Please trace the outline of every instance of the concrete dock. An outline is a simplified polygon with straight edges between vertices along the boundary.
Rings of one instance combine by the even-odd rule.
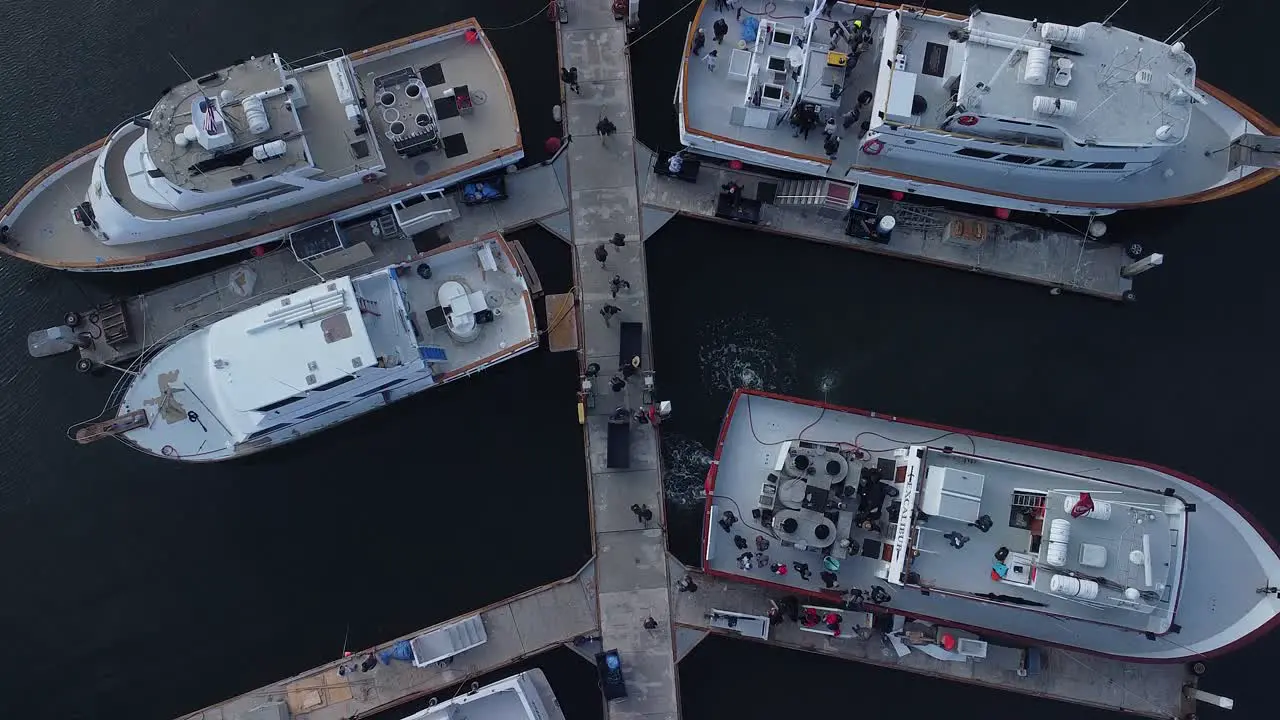
[[[381,663],[367,672],[354,671],[340,676],[338,668],[352,658],[343,658],[185,716],[181,720],[229,720],[248,716],[254,708],[277,703],[287,704],[290,717],[311,720],[346,720],[428,696],[450,686],[568,642],[578,636],[593,633],[597,625],[595,610],[594,569],[590,562],[575,575],[478,610],[489,637],[486,643],[458,655],[445,668],[435,664],[420,669],[408,662]],[[397,643],[430,631],[431,627],[370,649],[354,653],[355,658],[389,649]]]
[[[785,622],[772,627],[767,643],[928,676],[1104,709],[1169,720],[1180,720],[1195,711],[1194,702],[1184,698],[1183,687],[1195,684],[1196,677],[1182,664],[1129,663],[1055,648],[1042,648],[1044,666],[1036,676],[1020,677],[1013,671],[994,662],[951,662],[934,659],[918,651],[899,657],[888,649],[880,633],[864,641],[852,635],[836,638],[802,630],[797,623]],[[729,581],[701,573],[692,573],[699,590],[695,593],[677,593],[675,604],[675,625],[691,642],[710,631],[745,640],[750,639],[712,627],[707,616],[714,610],[765,616],[772,594],[757,585]]]
[[[1074,218],[1075,230],[1064,220],[1052,229],[963,213],[949,208],[875,197],[879,215],[892,215],[898,222],[887,244],[846,235],[846,210],[834,211],[821,202],[823,180],[795,181],[704,162],[695,183],[654,174],[655,152],[638,145],[636,155],[647,236],[657,231],[663,222],[677,214],[715,222],[738,224],[716,216],[717,200],[722,186],[731,181],[741,184],[745,198],[774,198],[762,204],[759,224],[744,226],[782,235],[955,268],[1113,300],[1134,300],[1133,281],[1121,271],[1135,261],[1126,254],[1126,245],[1087,240],[1083,236],[1083,221]],[[957,237],[952,228],[966,226],[977,229],[980,237]],[[788,187],[805,187],[803,194],[788,194]]]
[[[509,232],[541,221],[558,227],[567,221],[568,205],[565,189],[566,160],[562,158],[550,164],[529,167],[506,175],[507,199],[469,207],[448,194],[434,206],[450,210],[451,221],[411,237],[397,231],[389,232],[364,226],[348,229],[350,247],[307,263],[297,261],[286,240],[271,245],[263,255],[150,292],[113,301],[75,313],[79,321],[70,329],[93,340],[88,347],[77,348],[80,370],[87,371],[95,367],[124,365],[147,349],[173,340],[236,312],[315,283],[324,278],[367,272],[383,266],[406,261],[445,242],[468,240],[493,232]],[[27,348],[32,355],[43,356],[39,346],[48,331],[31,332]],[[534,268],[526,266],[527,277],[536,296],[541,289]],[[516,248],[518,258],[526,258],[522,248]],[[370,206],[367,211],[377,212],[380,207]]]
[[[644,392],[644,377],[652,368],[645,268],[635,169],[635,142],[626,29],[614,19],[608,0],[572,3],[567,22],[557,26],[562,66],[579,68],[579,93],[565,88],[565,115],[572,140],[568,146],[571,229],[580,297],[583,367],[599,365],[595,404],[585,415],[588,480],[592,502],[601,639],[604,649],[620,652],[629,697],[607,704],[607,715],[613,718],[678,718],[679,711],[670,592],[668,568],[663,495],[655,426],[633,422],[631,416],[654,399]],[[611,442],[627,444],[620,428],[611,428],[610,420],[618,413],[629,434],[629,447],[610,447]],[[616,126],[616,134],[602,138],[595,127],[605,116]],[[615,275],[631,284],[614,297],[610,284]],[[641,523],[631,506],[647,506],[654,516]],[[625,379],[625,387],[616,393],[609,386],[613,377]],[[610,319],[601,312],[608,304],[621,310]],[[647,617],[657,622],[652,630],[642,626]],[[608,256],[602,262],[596,258],[601,248]]]

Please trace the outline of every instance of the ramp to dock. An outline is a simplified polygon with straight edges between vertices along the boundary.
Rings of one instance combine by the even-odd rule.
[[[545,312],[547,323],[548,346],[552,352],[577,351],[580,344],[576,303],[576,296],[572,293],[545,295]]]
[[[900,657],[888,649],[881,634],[862,641],[851,633],[839,638],[803,631],[797,623],[785,622],[772,625],[768,643],[853,661],[1046,698],[1150,717],[1179,720],[1195,709],[1183,698],[1183,687],[1195,680],[1184,664],[1129,663],[1055,648],[1041,648],[1045,658],[1039,674],[1020,678],[1015,671],[993,661],[949,662],[932,658],[919,651]],[[673,603],[677,627],[717,633],[730,637],[745,638],[744,634],[726,632],[708,617],[714,609],[756,615],[767,615],[770,598],[777,600],[783,593],[770,593],[761,587],[744,582],[735,582],[693,571],[698,590],[693,593],[678,593]]]
[[[573,139],[568,145],[570,216],[581,302],[584,362],[600,364],[598,399],[585,421],[597,564],[599,609],[603,649],[619,651],[628,696],[607,704],[609,718],[677,718],[679,713],[666,543],[664,508],[656,434],[651,424],[631,424],[624,446],[610,452],[610,416],[624,407],[628,418],[644,406],[643,373],[621,368],[635,353],[642,368],[651,368],[647,292],[635,166],[635,140],[625,25],[614,19],[608,0],[571,3],[567,23],[557,24],[563,66],[578,68],[580,93],[568,92],[565,101],[567,130]],[[616,125],[616,134],[602,138],[594,128],[603,116]],[[632,505],[648,505],[654,517],[643,524],[631,510]],[[609,287],[614,274],[631,284],[613,297]],[[600,313],[606,303],[621,310],[609,321]],[[626,382],[621,392],[611,392],[609,385],[615,375]],[[604,248],[609,255],[603,264],[595,258],[596,248]],[[652,630],[643,626],[647,617],[655,620]],[[619,346],[625,328],[627,348]],[[625,245],[610,242],[617,234]]]
[[[274,703],[286,703],[292,717],[305,717],[309,720],[342,720],[386,709],[428,695],[457,683],[594,632],[596,625],[594,565],[589,563],[575,575],[479,610],[487,638],[486,642],[453,657],[445,667],[435,663],[418,669],[411,660],[392,659],[389,665],[380,661],[368,671],[359,670],[360,661],[369,654],[393,650],[397,644],[466,619],[451,620],[325,665],[186,716],[182,720],[228,720],[250,716],[253,709]],[[357,666],[342,674],[340,666]]]

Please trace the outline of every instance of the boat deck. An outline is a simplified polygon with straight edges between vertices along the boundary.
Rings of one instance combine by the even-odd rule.
[[[1069,647],[1087,647],[1101,655],[1166,661],[1216,649],[1274,617],[1276,606],[1255,591],[1255,578],[1269,578],[1277,561],[1254,529],[1210,489],[1146,465],[899,420],[890,415],[861,413],[742,390],[735,396],[717,448],[713,496],[704,535],[704,570],[790,589],[800,594],[837,600],[854,588],[868,594],[878,585],[892,596],[882,605],[895,613],[925,619],[934,618],[987,635]],[[950,445],[959,452],[1128,486],[1120,496],[1099,490],[1096,499],[1118,498],[1106,530],[1081,525],[1103,521],[1087,517],[1072,521],[1072,534],[1108,547],[1107,570],[1090,569],[1087,575],[1113,577],[1129,562],[1137,518],[1129,513],[1136,496],[1159,511],[1165,488],[1173,487],[1177,497],[1197,510],[1184,516],[1187,537],[1202,539],[1183,544],[1184,568],[1154,567],[1152,590],[1161,596],[1163,585],[1178,591],[1175,626],[1159,626],[1169,622],[1169,598],[1149,602],[1158,609],[1148,616],[1121,607],[1085,608],[1074,598],[1043,592],[1023,591],[993,576],[993,555],[980,529],[966,526],[959,532],[971,539],[955,550],[942,535],[956,529],[934,524],[935,517],[916,523],[923,547],[918,578],[905,578],[932,593],[889,583],[896,544],[918,547],[906,528],[894,522],[893,507],[904,484],[886,482],[881,503],[866,502],[884,510],[881,516],[865,515],[870,527],[853,521],[864,506],[860,492],[853,518],[840,518],[821,552],[814,540],[807,549],[752,516],[753,510],[787,507],[784,484],[775,482],[776,492],[767,489],[781,443],[802,434],[807,441],[820,444],[858,443],[875,458],[886,458],[896,448],[914,444],[940,448]],[[1152,546],[1168,543],[1181,534],[1157,523],[1152,526]],[[1050,494],[1046,502],[1045,528],[1063,507],[1064,494]],[[822,575],[827,554],[840,563],[833,574],[840,587],[828,588]],[[1008,503],[1002,514],[986,509],[995,525],[1013,523]],[[1080,552],[1080,542],[1070,543],[1066,569],[1078,567],[1071,554]],[[738,519],[726,533],[718,521],[729,511]],[[1077,492],[1083,483],[1064,483],[1053,488]],[[848,534],[853,542],[846,553],[838,541]],[[787,565],[786,575],[770,572],[773,564]],[[963,573],[964,588],[946,589]],[[1118,592],[1098,594],[1099,604]],[[752,564],[745,568],[742,555],[751,555]],[[1026,553],[1026,543],[1008,549]],[[757,536],[768,543],[758,552]],[[809,575],[799,572],[798,563],[808,567]],[[1039,567],[1042,575],[1058,569]],[[1153,548],[1156,559],[1168,556]],[[1023,565],[1038,568],[1039,559]],[[1018,578],[1012,568],[1006,578]]]
[[[838,638],[803,630],[797,623],[785,622],[773,625],[766,643],[862,663],[990,688],[1149,717],[1180,720],[1195,710],[1194,703],[1183,698],[1183,687],[1198,680],[1183,664],[1128,663],[1055,648],[1040,648],[1045,660],[1038,675],[1021,677],[992,650],[985,661],[955,662],[936,659],[917,651],[900,657],[890,650],[880,632],[863,641],[850,632]],[[699,633],[714,632],[738,639],[745,635],[726,632],[714,626],[707,616],[713,609],[756,615],[767,615],[770,599],[779,600],[783,595],[746,582],[735,582],[702,573],[692,573],[699,590],[694,593],[678,593],[674,599],[675,619],[679,630]]]
[[[1006,278],[1112,300],[1132,298],[1133,280],[1122,275],[1120,270],[1133,261],[1126,256],[1123,245],[1088,241],[1065,226],[1059,231],[985,217],[981,218],[942,207],[930,207],[884,197],[866,198],[879,204],[879,213],[894,215],[899,221],[888,244],[856,238],[845,233],[845,213],[825,211],[817,206],[765,203],[756,227],[774,233]],[[719,165],[703,164],[696,182],[691,183],[655,174],[653,170],[656,155],[641,147],[636,170],[642,174],[643,202],[645,209],[717,221],[716,208],[722,185],[732,180],[744,186],[743,197],[760,197],[763,186],[775,191],[788,183],[778,177],[747,171],[731,171]],[[949,236],[947,226],[955,220],[978,221],[989,230],[984,242],[958,242]],[[646,222],[646,233],[656,232],[660,222]]]
[[[10,242],[3,250],[19,257],[67,269],[142,269],[213,256],[268,242],[330,214],[380,199],[394,199],[408,191],[435,189],[457,182],[473,170],[477,172],[519,159],[521,141],[514,102],[507,81],[487,40],[474,43],[465,42],[465,22],[353,54],[351,60],[369,104],[371,131],[359,137],[345,126],[346,118],[308,116],[305,108],[300,113],[315,126],[307,129],[308,145],[324,177],[342,175],[356,167],[369,167],[380,149],[385,173],[378,182],[364,183],[303,203],[207,229],[155,241],[107,245],[71,220],[71,208],[84,200],[90,185],[93,165],[102,149],[94,149],[75,159],[65,158],[35,187],[26,187],[5,206],[3,223],[10,226]],[[414,157],[400,157],[382,125],[373,84],[374,78],[404,68],[429,69],[428,78],[439,81],[426,89],[440,109],[450,102],[439,102],[452,87],[468,86],[472,110],[439,119],[442,148]],[[158,219],[184,214],[153,208],[115,188],[128,188],[121,158],[133,135],[123,138],[113,143],[107,179],[120,203],[142,217]],[[299,74],[305,91],[335,94],[324,65]],[[376,141],[377,148],[358,148]]]
[[[288,293],[315,282],[318,274],[296,259],[287,244],[262,256],[140,295],[118,300],[131,333],[129,339],[112,344],[103,340],[104,327],[110,321],[98,307],[79,312],[83,322],[74,329],[96,338],[94,345],[78,354],[96,365],[122,365],[156,343],[167,342],[249,306]],[[506,176],[509,198],[489,205],[469,206],[453,203],[459,216],[445,225],[417,236],[377,236],[352,228],[354,247],[334,254],[343,258],[325,257],[312,264],[323,275],[356,274],[410,259],[449,240],[468,240],[488,233],[510,231],[567,213],[567,201],[557,178],[565,172],[563,159],[553,165],[532,167]],[[233,290],[233,284],[243,280],[247,268],[254,277],[251,292],[246,296]]]
[[[1229,168],[1226,153],[1204,153],[1229,146],[1231,137],[1243,131],[1260,132],[1214,96],[1207,96],[1207,105],[1190,105],[1190,134],[1154,167],[1116,179],[1089,178],[1089,169],[1037,170],[1002,162],[962,162],[951,156],[951,151],[934,154],[915,152],[908,155],[891,151],[872,156],[860,151],[866,112],[849,129],[839,128],[840,146],[834,161],[824,153],[822,127],[828,117],[840,119],[857,105],[857,97],[864,91],[874,92],[882,47],[883,11],[871,19],[871,8],[842,2],[836,5],[829,18],[820,18],[813,35],[813,48],[829,44],[831,21],[850,21],[858,17],[873,31],[874,41],[842,80],[841,92],[835,101],[817,91],[833,82],[817,72],[800,96],[823,104],[821,120],[808,136],[796,135],[787,115],[790,106],[746,108],[747,77],[745,73],[755,35],[746,38],[743,22],[734,11],[716,11],[711,0],[704,0],[694,24],[706,31],[707,43],[700,56],[686,58],[684,105],[686,128],[691,132],[748,144],[814,161],[816,170],[832,178],[854,177],[858,172],[873,172],[1028,198],[1110,207],[1153,202],[1189,195],[1242,178],[1255,170],[1248,168]],[[917,92],[929,105],[919,122],[922,127],[936,127],[949,98],[939,79],[921,72],[928,43],[945,44],[947,26],[905,14],[899,45],[907,63],[906,70],[917,74]],[[779,0],[769,14],[802,30],[801,19],[810,5],[797,0]],[[712,24],[723,17],[730,29],[722,46],[713,41]],[[1161,112],[1153,103],[1133,125],[1146,125]],[[704,58],[711,49],[720,51],[715,70],[709,70]],[[1103,105],[1102,117],[1114,119],[1115,112]],[[746,49],[735,49],[739,40],[746,40]]]
[[[593,586],[596,578],[593,563],[589,563],[575,575],[478,610],[488,638],[484,644],[455,656],[445,668],[435,664],[420,669],[405,661],[380,662],[371,671],[339,674],[339,667],[353,658],[342,658],[187,715],[179,720],[220,720],[244,717],[254,708],[273,703],[286,703],[291,717],[304,717],[310,720],[344,720],[390,709],[409,701],[429,696],[443,689],[594,632],[597,625]],[[391,649],[396,643],[457,622],[453,619],[359,652],[356,657]]]

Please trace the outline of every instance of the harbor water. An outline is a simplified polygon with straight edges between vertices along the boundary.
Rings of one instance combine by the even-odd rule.
[[[23,350],[26,334],[98,299],[161,285],[211,268],[208,263],[140,274],[78,276],[0,261],[0,416],[8,430],[0,438],[0,639],[0,718],[169,718],[238,693],[574,572],[590,554],[582,438],[573,406],[577,358],[538,351],[313,438],[230,465],[181,466],[136,454],[113,442],[78,447],[63,437],[68,425],[96,414],[116,377],[76,375],[69,357],[32,361]],[[1266,463],[1277,393],[1273,318],[1280,310],[1267,269],[1280,255],[1270,236],[1280,183],[1212,204],[1108,218],[1111,233],[1167,254],[1165,266],[1139,278],[1137,303],[1124,305],[1047,292],[1042,288],[690,220],[673,220],[647,246],[659,391],[677,410],[662,432],[672,550],[694,562],[706,465],[729,395],[744,385],[1028,439],[1150,460],[1192,474],[1225,490],[1280,535],[1280,496]],[[161,88],[183,78],[171,55],[195,75],[263,51],[296,58],[337,46],[352,51],[476,14],[496,46],[514,88],[528,156],[538,161],[559,91],[555,38],[536,0],[502,0],[481,4],[225,0],[205,5],[109,0],[30,0],[0,9],[6,36],[0,73],[0,197],[7,198],[41,168],[154,102]],[[741,642],[712,639],[680,665],[685,718],[770,717],[857,712],[892,700],[966,719],[1032,714],[1044,718],[1104,717],[1103,713]],[[1269,74],[1268,2],[1235,1],[1187,40],[1202,76],[1274,119],[1280,117],[1280,83]],[[639,137],[655,149],[676,145],[672,96],[681,43],[694,9],[682,0],[643,0],[644,32],[680,11],[631,49]],[[1280,662],[1280,634],[1210,662],[1204,688],[1237,698],[1237,718],[1270,716],[1269,671]],[[547,657],[550,678],[571,720],[601,716],[591,667],[565,650]],[[526,245],[549,293],[572,287],[568,248],[540,228],[514,234]],[[1069,23],[1102,19],[1118,2],[998,1],[982,8]],[[1162,39],[1201,3],[1136,1],[1115,17],[1125,27]],[[747,10],[767,10],[761,0],[740,0]]]

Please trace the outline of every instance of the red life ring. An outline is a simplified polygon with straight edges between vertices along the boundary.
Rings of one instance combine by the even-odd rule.
[[[979,121],[979,117],[972,115],[962,115],[957,118],[958,125],[959,124],[966,127],[976,125]]]
[[[861,151],[866,154],[871,155],[877,155],[881,153],[885,146],[884,142],[877,139],[870,139],[861,146]]]

